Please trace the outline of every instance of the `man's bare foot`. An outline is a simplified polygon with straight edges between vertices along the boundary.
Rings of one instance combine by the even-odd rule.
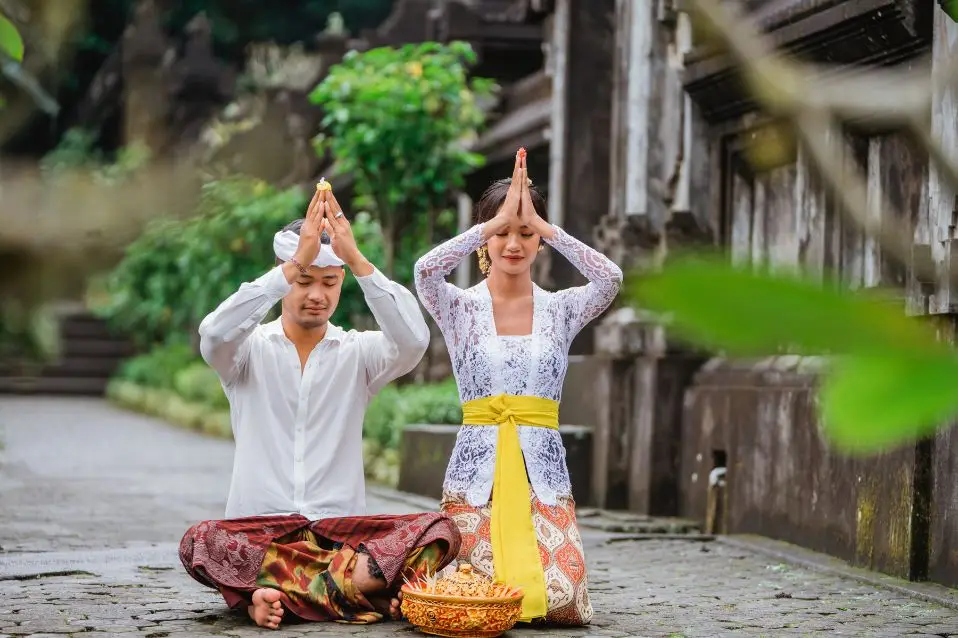
[[[401,605],[401,592],[397,597],[379,596],[368,597],[367,599],[377,612],[393,620],[402,620]]]
[[[391,617],[395,620],[402,620],[401,604],[402,600],[402,593],[400,590],[395,597],[391,599],[390,604],[390,608],[389,613]]]
[[[252,598],[253,604],[248,607],[248,613],[257,625],[273,629],[278,628],[284,612],[280,601],[281,595],[280,591],[268,588],[261,588],[254,592]]]

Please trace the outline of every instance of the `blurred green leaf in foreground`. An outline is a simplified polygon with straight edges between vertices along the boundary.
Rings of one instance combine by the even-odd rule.
[[[948,16],[954,21],[958,22],[958,0],[938,0],[938,3]]]
[[[24,54],[24,43],[17,29],[9,19],[0,14],[0,51],[8,56],[18,62],[22,62]]]
[[[629,279],[626,292],[630,304],[665,315],[676,336],[698,346],[741,358],[793,354],[835,357],[821,379],[821,413],[827,437],[842,452],[861,454],[877,453],[930,434],[958,415],[958,358],[950,347],[938,341],[932,327],[904,315],[903,308],[881,293],[840,290],[795,275],[730,264],[727,258],[697,256],[671,260],[659,274],[636,274]]]

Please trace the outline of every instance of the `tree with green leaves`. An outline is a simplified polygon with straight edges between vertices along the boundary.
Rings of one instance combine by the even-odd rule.
[[[324,133],[316,139],[318,152],[332,151],[339,174],[349,174],[355,179],[356,208],[367,208],[379,218],[385,234],[385,270],[392,278],[403,239],[416,236],[426,244],[431,244],[441,212],[448,210],[452,194],[463,187],[466,175],[482,164],[483,158],[467,148],[486,119],[481,103],[491,97],[496,87],[490,79],[469,77],[468,67],[475,63],[475,54],[467,43],[455,42],[447,45],[432,42],[349,53],[311,94],[311,100],[325,109]],[[425,246],[408,246],[417,251]]]

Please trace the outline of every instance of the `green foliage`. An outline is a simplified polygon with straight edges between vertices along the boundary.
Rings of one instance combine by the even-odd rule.
[[[954,21],[958,22],[958,0],[938,0],[938,3],[948,16]]]
[[[151,157],[150,149],[143,143],[137,140],[119,149],[112,158],[108,158],[97,146],[97,135],[84,129],[74,128],[68,130],[55,148],[44,156],[40,162],[41,171],[48,180],[54,180],[63,175],[78,170],[91,171],[91,178],[102,184],[117,183],[131,176],[148,164]]]
[[[147,353],[132,358],[125,361],[117,372],[116,377],[129,382],[158,389],[165,389],[170,390],[175,388],[178,374],[197,362],[203,363],[189,345],[180,344],[153,348]]]
[[[832,440],[842,449],[867,452],[878,451],[933,434],[939,427],[958,414],[958,391],[955,386],[958,375],[958,359],[943,347],[940,352],[910,354],[891,350],[885,355],[858,354],[838,360],[822,386],[822,413]]]
[[[308,201],[300,189],[277,190],[263,182],[241,177],[209,182],[204,186],[195,216],[183,220],[160,219],[149,225],[144,234],[128,246],[124,258],[111,274],[106,284],[108,302],[97,311],[114,326],[130,335],[141,344],[189,342],[203,317],[239,288],[241,283],[255,280],[275,264],[271,237],[293,219],[303,216]],[[355,277],[347,275],[339,307],[333,321],[347,329],[369,313]],[[367,216],[358,216],[352,224],[360,249],[374,262],[381,256],[381,234]],[[278,316],[278,305],[271,316]]]
[[[397,449],[404,426],[415,424],[461,424],[462,414],[458,393],[454,379],[450,378],[442,382],[435,384],[397,386],[389,385],[374,397],[367,409],[364,424],[364,438],[373,442],[386,449]]]
[[[38,307],[29,307],[14,299],[6,299],[0,305],[0,361],[27,366],[36,365],[55,360],[60,352],[61,346],[58,322],[50,308],[42,306]]]
[[[43,157],[40,161],[40,167],[44,174],[50,176],[55,176],[67,170],[85,168],[101,165],[103,161],[103,153],[96,147],[97,137],[95,133],[79,128],[73,128],[66,131],[57,146]]]
[[[177,422],[200,428],[210,418],[217,424],[223,420],[216,415],[229,411],[229,404],[216,372],[210,367],[186,345],[155,346],[148,352],[125,361],[111,381],[108,395],[122,405]],[[224,431],[229,432],[228,426]]]
[[[323,123],[326,133],[315,139],[318,153],[332,152],[340,172],[354,176],[357,199],[353,206],[371,209],[383,225],[386,239],[386,271],[393,274],[394,255],[406,248],[400,239],[411,225],[426,229],[425,242],[431,241],[429,224],[449,224],[453,216],[436,217],[448,207],[450,194],[464,185],[465,176],[484,162],[482,156],[468,151],[466,146],[486,120],[480,102],[491,97],[496,87],[490,79],[469,78],[467,67],[475,62],[475,54],[467,43],[456,42],[449,45],[435,43],[411,44],[397,49],[386,47],[348,54],[311,93],[310,100],[322,106],[326,112]]]
[[[875,453],[932,433],[944,423],[958,415],[958,359],[952,349],[940,343],[932,329],[904,316],[902,309],[876,293],[855,293],[822,287],[819,282],[788,274],[730,265],[726,259],[686,258],[669,263],[660,274],[631,277],[626,293],[634,305],[668,315],[668,322],[675,334],[699,346],[723,351],[732,356],[764,356],[777,354],[832,355],[837,356],[822,378],[821,409],[826,433],[837,448],[850,453]]]
[[[628,284],[628,294],[647,308],[673,313],[670,324],[674,330],[699,344],[740,356],[767,356],[783,353],[818,355],[826,353],[885,353],[889,349],[902,352],[938,348],[935,336],[913,320],[906,317],[892,300],[875,293],[854,293],[825,288],[816,282],[784,273],[773,274],[753,268],[732,266],[722,257],[696,257],[674,261],[661,274],[637,277]]]
[[[217,373],[205,361],[197,360],[176,373],[173,380],[173,388],[184,400],[223,410],[229,410],[229,404]]]
[[[24,55],[24,43],[18,30],[10,20],[0,13],[0,52],[18,62],[22,62]]]

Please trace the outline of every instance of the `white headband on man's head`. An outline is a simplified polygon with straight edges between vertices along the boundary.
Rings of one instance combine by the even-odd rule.
[[[294,257],[299,242],[300,236],[289,230],[285,230],[276,233],[274,237],[273,246],[275,256],[281,261],[286,262]],[[329,244],[323,244],[316,259],[310,264],[303,264],[303,266],[315,266],[320,267],[343,266],[344,262],[336,255]]]

